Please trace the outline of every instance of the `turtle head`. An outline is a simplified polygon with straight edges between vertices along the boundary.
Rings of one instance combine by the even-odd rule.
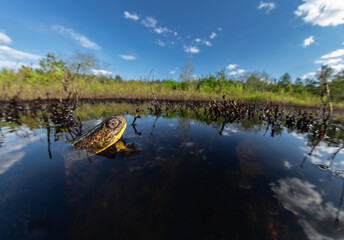
[[[114,114],[109,117],[104,121],[103,128],[100,134],[103,134],[103,143],[104,149],[110,146],[115,143],[120,139],[124,132],[126,128],[127,124],[126,118],[122,115],[118,114]]]

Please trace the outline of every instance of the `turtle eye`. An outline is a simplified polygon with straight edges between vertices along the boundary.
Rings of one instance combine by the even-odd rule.
[[[112,128],[116,128],[118,125],[118,121],[116,120],[111,121],[109,122],[109,126]]]

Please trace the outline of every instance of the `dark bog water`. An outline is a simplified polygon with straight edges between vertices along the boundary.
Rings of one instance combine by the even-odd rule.
[[[189,112],[176,112],[157,116],[144,113],[136,121],[136,130],[130,124],[134,118],[134,106],[110,104],[82,106],[79,110],[84,129],[90,129],[110,114],[131,111],[126,114],[128,125],[122,139],[128,144],[133,142],[139,146],[140,152],[120,152],[106,156],[96,155],[72,161],[67,177],[65,160],[72,148],[67,142],[68,133],[53,134],[56,129],[49,129],[49,145],[46,127],[36,119],[27,117],[17,124],[2,123],[0,139],[0,239],[344,239],[344,218],[343,201],[344,181],[342,169],[344,169],[343,130],[331,128],[325,137],[320,138],[310,132],[302,133],[298,130],[281,126],[271,129],[266,123],[251,119],[227,123],[200,120]]]

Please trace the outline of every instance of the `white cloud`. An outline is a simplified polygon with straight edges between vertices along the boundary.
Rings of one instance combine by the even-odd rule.
[[[184,45],[184,51],[187,52],[194,53],[195,54],[200,52],[199,48],[195,46],[190,46],[188,47]]]
[[[334,58],[336,59],[321,60],[319,60],[315,61],[316,64],[331,65],[335,64],[342,61],[342,58]]]
[[[166,45],[164,41],[163,43],[163,41],[159,39],[156,41],[156,45],[157,44],[160,46],[164,47]]]
[[[131,14],[127,11],[124,12],[124,17],[128,19],[131,19],[135,21],[139,20],[139,16],[135,13]]]
[[[316,72],[312,72],[308,73],[302,76],[301,79],[312,78],[314,78],[316,76]]]
[[[264,2],[262,0],[258,6],[258,9],[266,9],[266,13],[268,13],[275,8],[276,8],[276,6],[274,2]]]
[[[332,25],[333,26],[339,25],[344,23],[344,0],[303,0],[304,3],[298,7],[298,8],[294,13],[299,17],[303,17],[304,21],[313,25],[318,25],[323,27]]]
[[[225,129],[233,133],[237,133],[240,131],[238,130],[233,126],[234,127],[225,126]]]
[[[22,62],[7,60],[0,60],[0,68],[14,69],[18,69],[23,65],[29,67],[35,68],[39,68],[40,66],[36,64],[34,64]]]
[[[243,69],[238,69],[237,71],[233,71],[228,74],[230,75],[235,75],[244,73],[246,71]]]
[[[172,70],[168,73],[173,74],[177,73],[176,72],[175,70]]]
[[[303,47],[306,47],[312,44],[313,42],[314,44],[314,36],[311,36],[309,37],[305,39],[304,39],[303,43]]]
[[[154,28],[154,31],[159,34],[161,34],[165,32],[168,32],[170,30],[168,28],[164,27],[158,27]]]
[[[57,25],[53,25],[52,28],[58,32],[60,34],[67,37],[70,37],[77,41],[80,45],[86,48],[98,50],[101,49],[100,46],[96,43],[91,41],[86,37],[80,34],[75,32],[74,30],[70,28],[66,28],[63,26]]]
[[[201,42],[201,39],[200,38],[196,38],[195,41],[196,42]]]
[[[207,41],[205,41],[204,44],[208,46],[212,46],[211,42]]]
[[[294,132],[292,132],[291,135],[295,137],[297,139],[304,141],[304,137],[300,134],[298,134]]]
[[[335,207],[333,203],[324,199],[321,193],[315,185],[307,181],[296,178],[285,178],[278,180],[278,184],[274,183],[270,184],[271,189],[275,194],[275,196],[285,209],[293,213],[299,224],[303,229],[308,239],[322,240],[337,239],[343,239],[343,233],[336,228],[331,224],[327,224],[334,221],[336,212],[340,217],[343,213],[342,210]]]
[[[334,73],[338,73],[344,70],[344,64],[340,64],[336,65],[332,65],[331,67],[334,71]]]
[[[222,31],[222,28],[220,27],[216,30],[221,31]]]
[[[41,58],[41,56],[24,52],[11,48],[7,46],[0,46],[0,54],[3,54],[15,59],[28,59],[37,60]]]
[[[25,52],[14,49],[7,46],[0,46],[0,68],[15,69],[19,69],[22,65],[25,66],[33,68],[39,68],[39,67],[35,62],[40,59],[42,58],[42,57],[38,55]]]
[[[166,27],[158,26],[157,25],[158,21],[155,18],[151,17],[144,17],[146,18],[142,20],[141,23],[143,25],[146,27],[151,28],[153,28],[154,32],[160,34],[168,32],[172,32],[171,30]],[[176,32],[173,33],[176,37],[178,33]]]
[[[134,60],[137,58],[135,56],[127,55],[119,55],[122,59],[127,60]]]
[[[191,47],[184,47],[185,52],[195,53],[199,53],[200,51],[198,47],[194,46],[189,46]]]
[[[91,72],[96,75],[110,75],[113,73],[105,70],[96,69],[92,69]]]
[[[283,166],[288,169],[288,170],[292,168],[292,164],[290,162],[286,161],[284,161]]]
[[[0,43],[7,44],[13,43],[12,42],[11,38],[4,33],[2,32],[0,32]]]
[[[238,67],[238,64],[229,64],[226,68],[230,70],[234,69]]]
[[[147,16],[142,19],[141,24],[148,28],[153,28],[153,31],[159,34],[168,33],[173,33],[174,36],[176,36],[179,34],[175,31],[173,31],[171,30],[166,27],[160,26],[158,26],[158,20],[153,17],[152,17]],[[127,11],[124,12],[124,17],[127,18],[132,19],[136,21],[140,19],[139,15],[138,15],[135,13],[131,14]]]
[[[324,59],[339,57],[344,55],[344,49],[338,49],[328,54],[322,56],[321,58]]]
[[[1,148],[0,149],[0,161],[2,158],[1,156],[13,153],[18,151],[22,149],[28,145],[28,143],[32,143],[32,142],[40,140],[44,137],[44,133],[40,134],[35,134],[27,138],[20,138],[19,140],[17,134],[24,133],[28,132],[26,131],[31,131],[30,129],[24,126],[20,129],[19,129],[15,132],[6,132],[6,137],[4,142]]]
[[[212,32],[211,36],[210,34],[210,39],[213,39],[218,35],[214,32]]]
[[[181,143],[181,146],[186,147],[190,147],[194,146],[194,143],[192,142],[185,142]]]
[[[224,129],[222,132],[222,136],[231,137],[232,135],[230,132]]]
[[[2,174],[9,170],[11,166],[18,162],[24,157],[25,153],[20,151],[21,152],[10,153],[12,154],[3,155],[1,156],[0,165],[0,174]]]
[[[147,18],[143,19],[141,23],[145,26],[148,27],[155,28],[157,23],[157,20],[155,18],[151,17],[145,17]]]
[[[306,155],[310,152],[311,147],[299,147],[299,148],[303,154],[308,156],[308,157],[312,162],[313,163],[317,165],[320,163],[321,164],[327,165],[329,167],[328,170],[333,173],[334,172],[340,169],[344,169],[344,161],[339,161],[344,158],[344,153],[343,149],[336,154],[338,154],[336,158],[337,160],[332,162],[328,159],[333,156],[333,154],[339,150],[339,145],[338,147],[330,146],[324,142],[320,142],[318,146],[316,147],[316,151],[313,152],[311,156]],[[344,65],[342,65],[343,69]]]

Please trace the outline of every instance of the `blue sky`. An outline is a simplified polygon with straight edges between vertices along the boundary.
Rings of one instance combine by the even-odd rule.
[[[337,72],[344,68],[344,0],[277,0],[269,1],[251,0],[231,1],[227,0],[195,1],[176,0],[172,1],[155,0],[145,1],[68,1],[64,0],[54,1],[27,1],[5,0],[1,2],[0,15],[0,67],[14,68],[23,64],[38,65],[38,60],[50,51],[63,58],[69,58],[76,49],[86,53],[93,53],[102,62],[110,63],[111,67],[94,69],[94,73],[111,73],[114,77],[117,73],[126,79],[141,78],[148,76],[150,70],[154,69],[152,76],[156,79],[179,78],[180,68],[186,64],[188,56],[192,56],[195,76],[207,75],[224,69],[226,74],[238,77],[246,72],[265,71],[277,79],[287,71],[294,79],[298,77],[313,76],[322,64],[330,64]]]

